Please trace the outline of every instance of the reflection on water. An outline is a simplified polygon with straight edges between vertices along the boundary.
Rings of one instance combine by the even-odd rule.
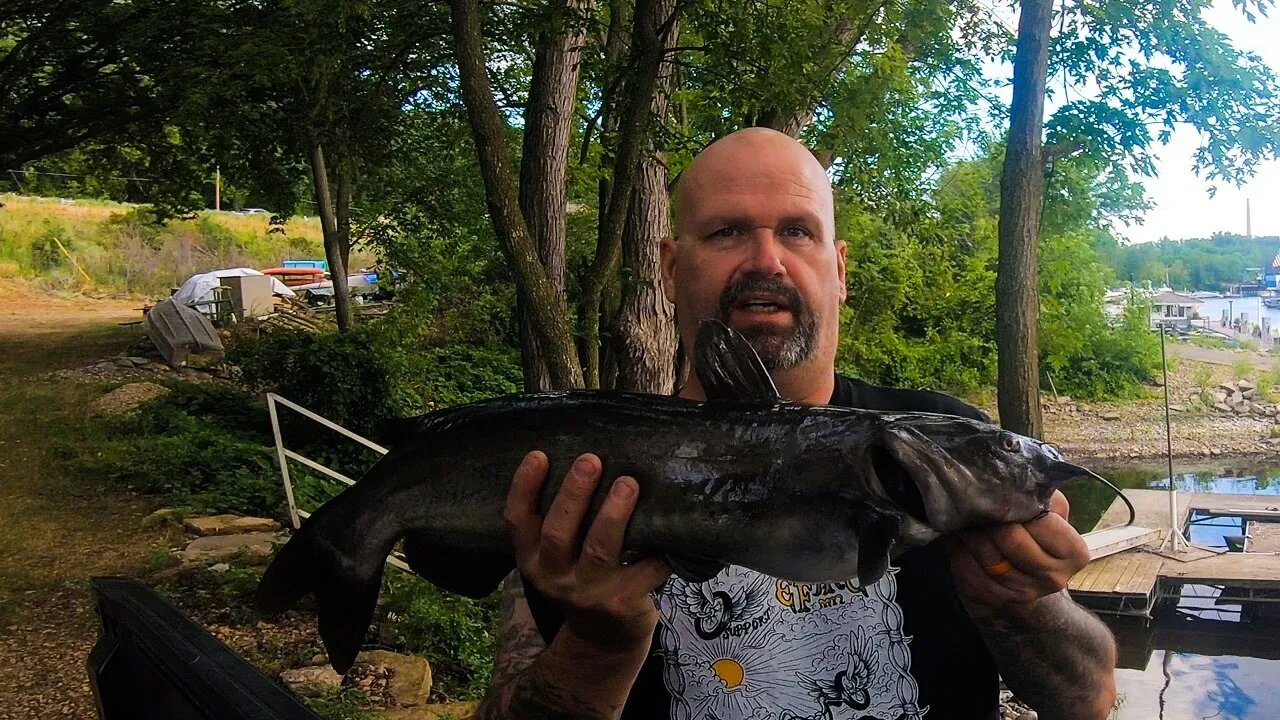
[[[1117,670],[1117,683],[1124,700],[1116,720],[1201,720],[1205,718],[1219,718],[1223,720],[1275,720],[1280,717],[1280,694],[1275,686],[1280,673],[1280,661],[1225,655],[1215,657],[1161,650],[1152,653],[1150,663],[1142,670]]]
[[[1184,586],[1180,598],[1158,608],[1153,621],[1102,615],[1115,634],[1121,651],[1115,680],[1123,703],[1113,720],[1280,720],[1280,605],[1241,604],[1231,588]],[[1177,464],[1174,485],[1180,492],[1203,492],[1280,495],[1280,467],[1228,467],[1208,465],[1193,467]],[[1081,532],[1092,528],[1115,496],[1098,483],[1077,482],[1064,490],[1071,501],[1072,522]],[[1168,471],[1160,467],[1092,467],[1122,488],[1168,489]],[[1244,534],[1239,519],[1218,518],[1190,525],[1191,540],[1200,546],[1225,546],[1224,536]]]

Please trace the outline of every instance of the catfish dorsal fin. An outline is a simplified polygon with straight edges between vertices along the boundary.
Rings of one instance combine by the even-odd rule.
[[[718,320],[711,319],[700,322],[695,347],[695,371],[708,401],[722,400],[775,403],[780,402],[780,396],[768,372],[755,350],[742,335]]]

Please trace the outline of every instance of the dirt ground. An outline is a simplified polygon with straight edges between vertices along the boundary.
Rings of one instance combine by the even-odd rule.
[[[88,578],[100,575],[139,576],[146,572],[151,548],[168,546],[165,531],[142,529],[139,519],[154,508],[147,501],[65,481],[52,471],[52,439],[72,437],[88,401],[98,392],[92,385],[59,383],[35,378],[46,371],[79,366],[99,358],[121,352],[140,332],[138,327],[122,328],[117,323],[140,318],[138,300],[49,296],[34,287],[8,277],[0,287],[0,720],[96,718],[84,663],[97,635],[97,621],[89,605]]]

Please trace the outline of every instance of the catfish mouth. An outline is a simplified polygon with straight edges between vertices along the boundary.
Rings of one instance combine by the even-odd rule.
[[[928,513],[924,496],[921,489],[911,475],[889,448],[881,445],[874,445],[870,451],[870,460],[875,477],[885,497],[894,503],[913,519],[924,525],[929,525]]]

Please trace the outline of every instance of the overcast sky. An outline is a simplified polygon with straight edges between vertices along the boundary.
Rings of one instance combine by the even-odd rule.
[[[1246,197],[1252,201],[1252,230],[1254,235],[1280,235],[1280,161],[1273,160],[1261,165],[1252,180],[1240,188],[1220,184],[1215,198],[1208,197],[1209,183],[1192,172],[1192,156],[1199,143],[1197,133],[1187,128],[1175,133],[1171,144],[1158,148],[1158,177],[1143,180],[1155,208],[1146,215],[1142,226],[1120,227],[1116,229],[1131,241],[1138,242],[1157,240],[1165,236],[1172,238],[1207,237],[1216,231],[1246,233]],[[1268,16],[1251,25],[1234,7],[1229,0],[1216,0],[1206,19],[1215,27],[1229,36],[1235,47],[1258,54],[1280,75],[1280,8],[1272,8]]]

